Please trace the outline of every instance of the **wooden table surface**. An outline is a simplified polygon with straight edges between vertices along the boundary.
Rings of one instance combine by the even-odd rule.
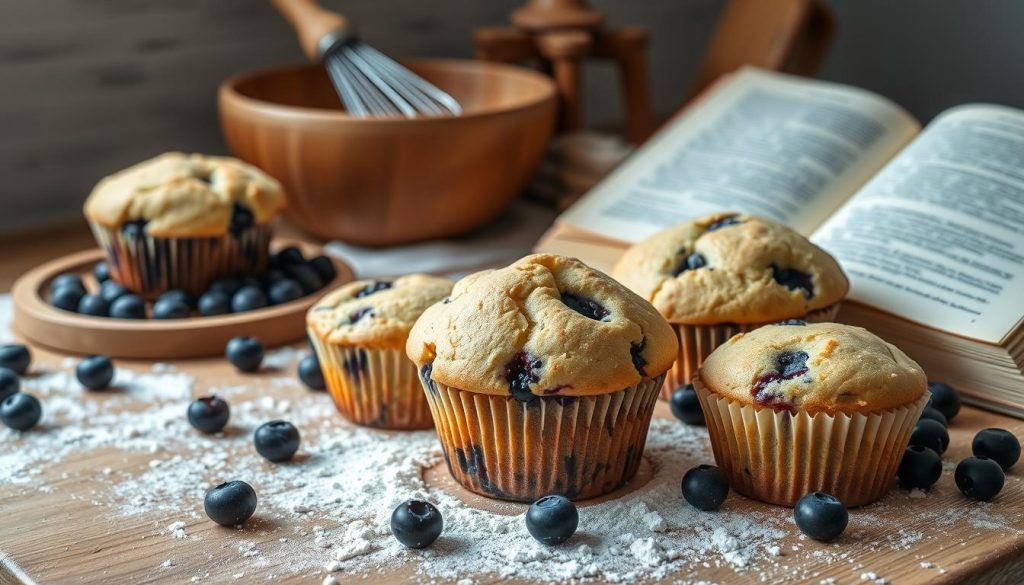
[[[241,530],[222,529],[204,518],[200,502],[187,498],[141,514],[120,515],[113,504],[117,482],[109,479],[144,472],[154,455],[143,452],[107,448],[69,454],[41,467],[32,484],[0,482],[0,583],[154,583],[271,581],[293,583],[319,583],[325,575],[321,565],[295,567],[295,555],[306,549],[270,546],[285,539],[312,541],[315,526],[324,520],[300,515],[259,515]],[[1023,421],[965,407],[950,429],[951,446],[944,458],[947,464],[940,482],[926,497],[916,498],[896,489],[879,504],[851,512],[851,527],[838,543],[824,544],[802,538],[794,526],[784,523],[777,557],[758,556],[742,569],[711,561],[710,566],[690,565],[670,579],[690,583],[810,582],[855,583],[885,582],[895,584],[1024,583],[1024,488],[1021,465],[1009,472],[1005,489],[991,504],[966,501],[953,485],[951,466],[969,454],[970,439],[981,427],[1002,427],[1024,436]],[[271,396],[311,410],[303,428],[330,429],[347,425],[330,409],[327,396],[294,385],[275,383],[272,376],[242,376],[220,359],[179,362],[173,366],[194,376],[193,397],[227,385],[238,389],[231,403]],[[38,261],[81,248],[89,239],[81,229],[69,229],[63,236],[41,236],[0,258],[0,290],[7,290],[14,274]],[[392,582],[399,579],[429,580],[407,564],[358,577],[368,582]],[[731,495],[728,510],[785,518],[789,512]],[[69,370],[65,357],[34,347],[36,367],[50,372]],[[130,400],[83,392],[82,400],[132,409]],[[189,538],[178,539],[167,536],[167,526],[184,517]],[[34,438],[31,432],[4,442],[7,449],[27,448]],[[258,570],[240,549],[280,551],[261,555]],[[118,362],[117,367],[148,372],[153,364]],[[477,583],[500,582],[495,576],[466,574]],[[686,469],[654,469],[653,473],[680,474]],[[655,416],[670,417],[663,403]],[[706,443],[706,434],[694,439]]]

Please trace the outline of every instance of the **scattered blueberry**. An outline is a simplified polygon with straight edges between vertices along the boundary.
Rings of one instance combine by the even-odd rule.
[[[505,378],[509,385],[510,394],[516,399],[522,402],[529,402],[535,399],[536,395],[531,392],[530,385],[539,381],[539,375],[536,370],[540,368],[542,364],[540,360],[532,357],[524,350],[515,355],[505,368]]]
[[[286,421],[276,420],[265,423],[258,427],[254,435],[255,448],[260,455],[272,462],[283,462],[291,459],[298,450],[300,443],[300,433],[293,424]]]
[[[215,522],[223,526],[235,526],[243,523],[253,515],[257,506],[257,497],[253,488],[245,482],[236,480],[220,484],[207,492],[204,499],[204,508],[208,517]]]
[[[55,307],[66,311],[77,312],[79,302],[84,295],[82,291],[72,286],[67,286],[55,289],[51,296],[51,304]]]
[[[177,299],[173,298],[160,298],[153,304],[152,311],[152,315],[153,319],[163,320],[172,319],[181,319],[188,318],[190,314],[189,306]]]
[[[31,354],[27,346],[20,344],[4,344],[0,346],[0,367],[9,369],[18,375],[25,375],[29,368],[31,361]]]
[[[241,288],[233,296],[230,304],[232,312],[242,312],[256,310],[266,307],[268,303],[266,296],[260,288],[249,285]]]
[[[848,521],[848,512],[845,506],[839,499],[832,495],[820,492],[811,492],[802,497],[796,504],[794,510],[795,523],[802,532],[809,537],[818,540],[829,541],[839,537],[847,527]]]
[[[610,311],[596,301],[569,293],[563,293],[560,300],[567,306],[576,312],[593,320],[602,321],[610,314]]]
[[[100,296],[109,303],[112,303],[119,298],[130,293],[128,289],[119,283],[112,280],[108,280],[103,282],[100,287]]]
[[[241,336],[230,339],[226,346],[225,355],[229,362],[233,364],[239,371],[246,372],[256,372],[259,368],[262,362],[265,352],[263,344],[259,339],[249,336]]]
[[[269,288],[274,284],[284,279],[288,278],[283,270],[276,268],[270,268],[259,276],[260,283],[266,288]]]
[[[10,396],[19,392],[21,386],[20,379],[14,371],[4,367],[0,367],[0,400],[3,400]]]
[[[705,419],[703,411],[696,393],[692,384],[687,384],[676,389],[672,394],[669,401],[671,411],[676,418],[689,425],[705,425]]]
[[[302,359],[298,365],[298,375],[301,381],[309,388],[315,390],[324,390],[326,386],[324,378],[320,364],[316,355],[309,355]]]
[[[944,453],[948,447],[949,443],[949,436],[945,427],[940,423],[934,420],[928,419],[921,419],[916,424],[911,434],[909,444],[930,448],[940,455]]]
[[[200,296],[197,304],[200,315],[205,316],[212,316],[228,314],[231,310],[230,303],[230,298],[227,293],[219,290],[209,290]]]
[[[681,484],[682,495],[689,504],[702,511],[713,511],[719,509],[724,502],[729,492],[729,484],[725,475],[717,466],[703,464],[692,468],[684,474]]]
[[[42,413],[42,408],[38,398],[28,394],[18,392],[6,397],[0,404],[0,421],[9,428],[20,431],[25,431],[35,426],[40,420]]]
[[[334,262],[326,256],[321,255],[310,259],[308,263],[317,273],[324,283],[329,283],[334,280],[337,274]]]
[[[297,246],[289,246],[282,249],[276,254],[275,258],[278,264],[282,266],[290,264],[301,264],[305,262],[304,256]]]
[[[77,308],[78,313],[85,315],[100,317],[109,317],[110,304],[98,294],[86,294],[80,298]]]
[[[174,300],[183,304],[190,310],[195,307],[195,301],[191,295],[187,291],[180,289],[173,289],[163,293],[158,297],[157,301],[164,300]]]
[[[100,390],[108,388],[114,376],[114,368],[112,362],[108,357],[100,355],[94,355],[81,360],[76,367],[76,377],[83,386],[91,390]]]
[[[920,419],[924,419],[933,420],[940,423],[945,427],[948,427],[948,422],[945,416],[937,409],[931,407],[927,407],[923,409]]]
[[[416,500],[407,500],[394,509],[392,514],[390,524],[393,535],[400,543],[409,548],[421,549],[430,546],[439,536],[443,529],[443,518],[438,509],[432,503]]]
[[[579,518],[577,508],[569,499],[559,495],[549,495],[543,497],[531,504],[526,514],[526,527],[533,538],[545,545],[557,545],[569,539],[575,532],[578,526]]]
[[[106,261],[98,261],[93,268],[93,274],[96,280],[101,283],[111,279],[109,265]]]
[[[729,226],[736,225],[742,223],[740,219],[736,216],[730,216],[712,223],[706,227],[707,232],[715,231],[721,228]]]
[[[239,279],[229,277],[216,280],[211,283],[208,290],[212,292],[221,292],[228,296],[232,296],[243,286]]]
[[[929,401],[930,406],[940,411],[946,418],[950,422],[954,419],[960,410],[961,406],[961,401],[958,392],[951,386],[942,382],[932,381],[927,384],[932,396]]]
[[[67,288],[71,288],[83,295],[87,292],[80,276],[72,273],[63,273],[55,277],[50,286],[51,293],[55,293],[60,289]]]
[[[115,318],[126,319],[145,319],[146,315],[145,310],[145,305],[141,298],[133,294],[124,294],[112,302],[110,309],[110,316]]]
[[[1021,453],[1021,446],[1017,437],[1005,429],[995,428],[988,428],[979,432],[972,441],[972,451],[975,456],[988,458],[997,462],[1004,471],[1012,467],[1019,460]]]
[[[275,305],[285,303],[296,300],[304,296],[304,291],[302,287],[296,280],[289,278],[283,278],[270,286],[268,293],[270,303]]]
[[[805,298],[809,299],[814,296],[813,278],[811,275],[795,269],[789,268],[780,268],[772,263],[771,267],[773,279],[780,285],[785,287],[790,290],[803,290]]]
[[[306,294],[314,292],[322,288],[324,284],[317,272],[310,266],[306,264],[288,264],[284,266],[284,270],[287,275],[298,283]]]
[[[187,412],[188,419],[191,425],[198,430],[205,433],[215,433],[221,431],[226,425],[230,417],[230,408],[227,402],[213,394],[212,396],[199,398],[190,403]]]
[[[968,457],[958,464],[954,473],[954,478],[957,486],[966,497],[981,501],[990,501],[1000,492],[1004,485],[1005,475],[998,462],[985,457]]]
[[[916,445],[911,445],[906,449],[897,471],[897,475],[901,486],[907,489],[916,489],[927,490],[938,480],[942,472],[942,459],[933,449]]]
[[[392,288],[392,283],[385,281],[373,281],[355,294],[355,298],[362,298],[384,290]]]

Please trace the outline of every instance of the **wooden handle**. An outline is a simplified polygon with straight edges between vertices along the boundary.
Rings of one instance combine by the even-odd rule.
[[[323,37],[337,30],[349,28],[348,20],[341,14],[324,9],[318,5],[315,0],[270,0],[276,9],[289,21],[298,34],[301,49],[311,61],[317,62],[321,60],[320,42]]]

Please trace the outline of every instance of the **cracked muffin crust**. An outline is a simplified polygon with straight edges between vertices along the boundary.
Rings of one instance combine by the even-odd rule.
[[[608,276],[573,258],[535,253],[503,269],[483,271],[466,277],[456,284],[448,303],[439,303],[427,309],[411,331],[406,348],[408,356],[434,380],[448,386],[478,393],[509,396],[526,402],[536,396],[585,396],[616,392],[661,375],[672,365],[679,347],[672,329],[651,305]]]
[[[115,230],[127,224],[137,224],[149,236],[167,238],[215,237],[224,235],[235,228],[266,224],[286,206],[286,199],[280,184],[257,168],[234,158],[170,152],[135,165],[101,180],[92,191],[85,203],[84,212],[90,222]]]
[[[454,283],[448,279],[422,274],[413,274],[400,277],[394,280],[361,280],[348,283],[331,292],[313,306],[307,313],[307,326],[312,334],[329,344],[356,345],[369,348],[404,348],[407,336],[414,323],[427,308],[445,299],[451,291]]]
[[[699,324],[733,323],[742,324],[762,323],[803,316],[810,312],[836,304],[846,296],[849,284],[839,265],[832,257],[799,234],[780,224],[758,217],[734,213],[720,213],[683,223],[664,230],[633,246],[622,256],[613,269],[613,276],[651,303],[672,323]]]
[[[876,412],[908,405],[920,399],[926,391],[927,378],[920,366],[901,351],[863,328],[833,323],[769,325],[747,333],[738,334],[717,349],[705,360],[698,373],[699,380],[712,392],[738,402],[781,410],[835,413]]]

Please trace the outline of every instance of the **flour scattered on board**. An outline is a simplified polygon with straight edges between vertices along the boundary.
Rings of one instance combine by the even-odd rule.
[[[279,398],[273,390],[286,385],[304,351],[291,349],[271,353],[268,360],[278,372],[252,379],[250,386],[203,387],[187,372],[161,363],[142,373],[118,368],[115,390],[94,394],[81,389],[70,372],[75,362],[36,365],[41,374],[25,380],[26,389],[44,400],[44,426],[27,434],[1,430],[0,483],[27,490],[48,490],[53,481],[42,463],[81,457],[94,450],[113,449],[152,454],[134,468],[86,467],[80,476],[98,485],[91,502],[120,517],[153,519],[155,533],[176,543],[201,543],[211,533],[201,505],[205,491],[223,480],[241,479],[253,485],[259,496],[258,518],[274,528],[239,529],[233,548],[210,550],[209,562],[233,554],[245,570],[231,575],[239,581],[266,571],[312,576],[326,585],[404,565],[426,582],[443,581],[469,585],[478,579],[517,578],[554,582],[596,579],[620,583],[671,578],[695,585],[703,569],[718,568],[749,577],[749,581],[831,582],[806,566],[848,565],[851,579],[886,584],[885,578],[856,564],[853,557],[866,550],[907,550],[925,538],[922,532],[895,526],[889,537],[867,540],[865,536],[887,508],[917,505],[919,494],[895,491],[882,504],[852,513],[850,528],[842,543],[812,546],[796,532],[789,510],[770,506],[739,512],[734,495],[720,512],[704,513],[682,503],[678,480],[689,466],[712,460],[704,430],[661,419],[652,424],[646,455],[654,471],[649,483],[617,500],[580,507],[580,531],[565,546],[544,547],[528,536],[522,515],[503,515],[479,510],[424,482],[424,471],[443,460],[433,432],[386,433],[353,427],[341,421],[326,394],[309,392],[300,403]],[[442,511],[446,530],[432,548],[420,551],[406,550],[390,535],[389,520],[393,508],[410,497],[431,501]],[[301,429],[303,445],[295,461],[276,465],[264,461],[252,450],[251,434],[260,423],[284,417]],[[1007,518],[997,505],[967,505],[927,516],[930,523],[952,529],[965,523],[977,530],[1016,532],[1020,517]],[[212,392],[230,401],[233,417],[224,433],[205,437],[188,426],[184,411],[191,397]],[[185,571],[185,565],[178,554],[160,565],[161,572]],[[196,572],[179,574],[184,581],[207,582],[219,576]],[[939,572],[933,563],[921,561],[921,571]]]

